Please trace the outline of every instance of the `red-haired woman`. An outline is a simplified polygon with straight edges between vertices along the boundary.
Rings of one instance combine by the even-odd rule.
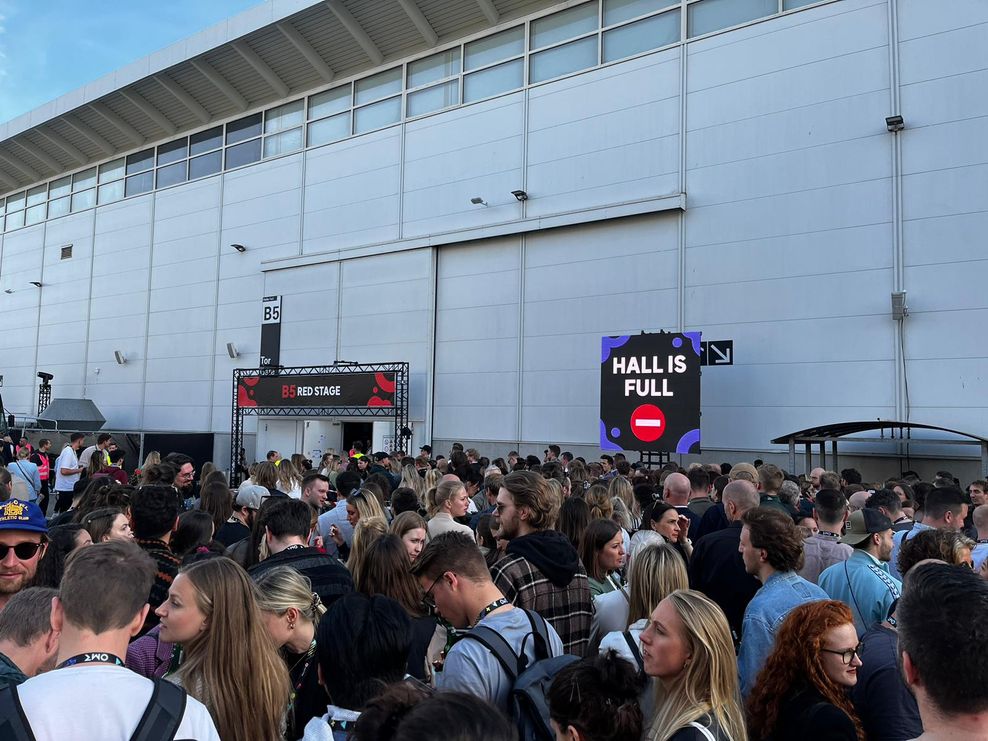
[[[864,741],[865,735],[846,691],[857,683],[857,669],[862,665],[858,655],[859,645],[851,611],[843,602],[823,600],[799,605],[789,613],[777,633],[774,649],[761,671],[748,701],[749,724],[752,738],[768,741],[786,741],[793,738],[802,741]]]

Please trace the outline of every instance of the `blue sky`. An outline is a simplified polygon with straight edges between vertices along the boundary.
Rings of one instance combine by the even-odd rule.
[[[6,121],[129,63],[250,7],[260,4],[259,0],[0,0],[0,121]]]

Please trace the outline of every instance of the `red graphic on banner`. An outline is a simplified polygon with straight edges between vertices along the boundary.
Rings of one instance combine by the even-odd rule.
[[[258,376],[248,376],[240,379],[238,386],[238,405],[241,407],[257,407],[257,401],[255,400],[253,391],[259,380]]]
[[[657,406],[650,404],[645,404],[637,407],[631,415],[631,432],[639,439],[645,442],[653,442],[658,439],[664,434],[666,427],[665,415]]]
[[[394,379],[389,379],[384,373],[378,372],[375,375],[375,380],[379,387],[386,393],[394,393],[396,384]]]

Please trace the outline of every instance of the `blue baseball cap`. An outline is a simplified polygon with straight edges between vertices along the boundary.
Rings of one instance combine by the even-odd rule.
[[[36,503],[12,499],[0,503],[0,530],[17,530],[37,532],[44,534],[48,533],[47,521]]]

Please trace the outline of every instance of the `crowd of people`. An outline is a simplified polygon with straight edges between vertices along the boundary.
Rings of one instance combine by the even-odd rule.
[[[223,472],[180,453],[150,454],[137,471],[128,471],[110,435],[100,434],[92,445],[78,432],[54,458],[48,441],[6,443],[0,485],[0,738],[383,741],[460,740],[683,741],[890,741],[988,738],[988,486],[980,479],[964,487],[946,470],[927,483],[911,472],[869,483],[854,469],[789,474],[771,463],[665,465],[652,469],[618,455],[588,461],[550,445],[542,457],[511,452],[493,461],[456,443],[447,455],[366,452],[362,445],[312,461],[271,451],[234,487]]]

